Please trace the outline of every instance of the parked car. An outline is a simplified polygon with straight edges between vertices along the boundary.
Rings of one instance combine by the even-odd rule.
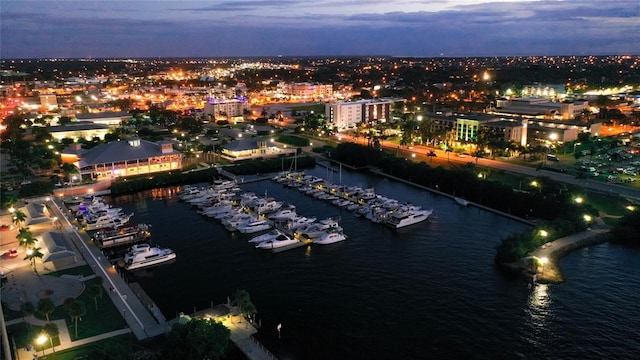
[[[18,253],[17,249],[11,249],[7,252],[7,256],[11,258],[13,258],[18,257]]]

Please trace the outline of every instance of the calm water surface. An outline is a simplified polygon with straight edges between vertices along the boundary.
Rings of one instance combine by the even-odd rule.
[[[494,248],[505,235],[527,229],[525,225],[473,208],[462,208],[450,200],[384,178],[343,171],[341,175],[317,168],[309,173],[346,184],[375,188],[377,193],[435,210],[431,221],[396,231],[354,216],[349,212],[269,181],[243,185],[243,189],[295,204],[300,215],[320,217],[339,216],[349,240],[337,244],[296,249],[277,254],[257,250],[247,242],[248,236],[228,233],[217,221],[200,216],[187,204],[178,201],[174,189],[160,189],[112,199],[115,204],[135,213],[135,221],[152,223],[152,242],[175,250],[179,256],[176,262],[136,274],[136,279],[169,318],[224,301],[238,288],[249,291],[263,325],[256,337],[280,359],[420,359],[435,358],[537,359],[640,358],[640,343],[637,331],[640,327],[640,255],[638,251],[605,244],[578,251],[564,258],[560,265],[568,281],[560,285],[539,285],[532,291],[523,283],[506,277],[493,266]],[[280,322],[282,326],[280,339],[275,328]]]

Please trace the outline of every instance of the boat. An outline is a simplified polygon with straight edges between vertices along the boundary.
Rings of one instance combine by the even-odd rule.
[[[120,227],[128,223],[130,219],[133,215],[133,213],[128,215],[118,216],[102,217],[97,220],[91,220],[87,221],[84,225],[85,230],[88,231],[97,230],[107,228],[115,228]]]
[[[273,249],[282,247],[299,243],[301,242],[301,240],[293,238],[286,234],[283,233],[270,240],[265,241],[257,244],[255,248],[268,249]]]
[[[326,233],[331,231],[338,232],[344,230],[340,226],[337,220],[331,218],[327,218],[313,223],[304,228],[300,228],[297,233],[304,237],[314,239],[319,237]]]
[[[153,247],[148,244],[137,244],[132,246],[131,251],[124,256],[124,268],[127,270],[131,270],[159,264],[176,258],[176,254],[170,249],[165,248]]]
[[[288,220],[293,218],[297,216],[296,211],[294,206],[293,208],[291,208],[281,209],[274,213],[268,216],[269,219],[274,220]]]
[[[322,235],[313,242],[316,244],[320,244],[322,245],[331,244],[342,241],[346,240],[347,237],[340,231],[334,231],[330,232],[327,232]]]
[[[454,197],[454,201],[460,205],[465,207],[469,205],[469,201],[465,199],[458,197]]]
[[[114,229],[108,229],[100,230],[93,235],[92,239],[97,246],[102,249],[138,242],[146,241],[151,235],[149,228],[150,226],[146,224],[139,224],[137,225],[129,225]]]
[[[237,227],[237,230],[242,233],[246,233],[248,234],[255,233],[260,231],[267,230],[271,229],[273,227],[265,220],[255,220],[257,221],[252,221],[241,224]]]
[[[302,216],[296,216],[296,217],[289,219],[286,225],[286,228],[294,231],[300,228],[305,227],[316,221],[317,218],[313,217],[309,218]]]
[[[273,239],[282,234],[284,234],[281,230],[277,229],[273,229],[263,234],[252,237],[249,241],[249,242],[254,243],[259,243]]]
[[[432,209],[428,210],[420,209],[400,209],[402,210],[395,211],[388,217],[386,221],[386,225],[396,229],[416,224],[427,220],[433,211]]]

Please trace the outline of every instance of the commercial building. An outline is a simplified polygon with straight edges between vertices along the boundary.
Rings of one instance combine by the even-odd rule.
[[[532,118],[552,120],[572,120],[579,116],[587,109],[589,105],[587,100],[583,100],[554,102],[544,98],[515,98],[511,99],[505,98],[496,100],[496,107],[488,112],[499,115],[514,116],[519,116],[527,118]]]
[[[522,96],[525,97],[546,98],[553,99],[564,98],[566,95],[566,86],[562,84],[531,84],[529,85],[524,85],[522,89]]]
[[[97,180],[113,179],[123,177],[162,172],[182,169],[182,154],[173,149],[171,142],[154,143],[136,138],[127,140],[117,141],[99,145],[91,149],[82,149],[79,144],[74,144],[63,151],[61,156],[64,163],[73,163],[78,168],[81,176]]]
[[[339,131],[356,127],[358,123],[366,122],[388,122],[391,118],[391,111],[394,100],[388,99],[375,99],[373,100],[365,100],[350,102],[339,102],[329,103],[325,105],[325,113],[328,123]]]
[[[78,122],[72,122],[62,126],[50,126],[49,131],[52,137],[59,141],[65,138],[69,138],[75,141],[81,138],[87,140],[91,140],[96,137],[103,141],[105,136],[111,131],[111,126],[82,121]]]
[[[267,157],[296,152],[295,148],[288,149],[283,149],[263,138],[260,137],[256,138],[247,138],[233,141],[227,144],[221,146],[221,154],[226,157],[231,161],[251,158],[260,157]]]
[[[83,121],[90,122],[96,124],[106,125],[112,127],[117,127],[121,125],[123,121],[126,122],[132,118],[131,114],[124,111],[119,112],[104,112],[92,113],[78,114],[75,116],[78,121]]]

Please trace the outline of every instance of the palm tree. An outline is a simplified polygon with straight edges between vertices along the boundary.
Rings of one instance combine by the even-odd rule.
[[[43,298],[38,301],[37,306],[37,311],[45,315],[47,322],[50,322],[49,315],[55,311],[55,306],[53,302],[50,298]]]
[[[102,298],[103,290],[103,288],[101,284],[94,284],[87,288],[88,295],[94,300],[94,304],[97,312],[98,308],[97,303],[99,298]]]
[[[35,305],[31,302],[27,301],[28,302],[24,302],[21,306],[21,310],[23,311],[23,316],[26,317],[30,316],[35,314],[36,310],[36,309]],[[29,328],[32,325],[28,322],[24,322],[26,323]]]
[[[37,241],[37,239],[33,237],[32,233],[27,229],[25,228],[20,228],[16,237],[19,241],[20,246],[24,247],[25,248],[32,248],[35,244]]]
[[[36,264],[35,260],[38,259],[42,259],[44,255],[40,250],[42,249],[38,247],[34,247],[36,248],[31,248],[27,250],[27,254],[24,260],[29,260],[31,263],[35,272],[37,273]]]
[[[245,316],[251,316],[257,312],[255,305],[251,302],[249,294],[246,290],[241,290],[237,289],[235,293],[231,305],[236,306],[240,309],[241,313]]]
[[[47,335],[50,341],[51,346],[54,353],[55,353],[53,338],[59,336],[59,331],[58,326],[54,323],[48,323],[44,325],[43,329],[44,331]]]
[[[74,322],[75,330],[75,336],[78,337],[77,325],[80,318],[86,314],[86,309],[84,303],[74,298],[67,298],[64,302],[63,306],[65,310]]]
[[[26,214],[22,211],[20,209],[16,209],[13,213],[12,222],[17,225],[20,226],[26,221]]]

